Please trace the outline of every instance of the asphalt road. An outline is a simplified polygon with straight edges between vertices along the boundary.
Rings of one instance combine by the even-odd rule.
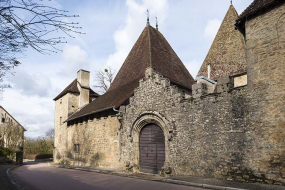
[[[50,166],[45,163],[36,163],[34,164],[25,165],[14,169],[10,172],[18,185],[27,190],[39,190],[37,189],[46,190],[101,190],[143,190],[203,190],[202,188],[198,188],[173,184],[137,179],[124,177],[99,173],[57,168]]]
[[[9,178],[7,174],[7,169],[12,167],[15,165],[0,165],[0,190],[16,190],[16,187],[11,183]]]

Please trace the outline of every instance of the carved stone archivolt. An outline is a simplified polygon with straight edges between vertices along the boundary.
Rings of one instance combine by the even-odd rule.
[[[139,135],[142,128],[148,124],[155,124],[159,126],[163,131],[165,139],[165,164],[163,165],[168,165],[169,161],[169,143],[172,139],[173,127],[173,123],[168,120],[159,113],[157,112],[146,111],[146,112],[141,113],[137,119],[136,119],[131,128],[129,136],[134,148],[134,160],[133,162],[137,165],[139,165]]]

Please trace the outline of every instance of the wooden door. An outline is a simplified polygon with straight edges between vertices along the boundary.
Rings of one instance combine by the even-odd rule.
[[[165,157],[165,140],[163,132],[161,128],[157,125],[153,124],[149,124],[142,128],[139,139],[140,162],[140,171],[143,172],[149,173],[156,174],[160,171],[162,166],[164,165]]]

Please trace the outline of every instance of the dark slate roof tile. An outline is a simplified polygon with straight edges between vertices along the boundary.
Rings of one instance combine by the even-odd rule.
[[[273,4],[276,3],[284,1],[284,0],[280,1],[282,0],[255,0],[240,14],[239,19],[240,20],[246,18],[246,17],[254,14],[263,9],[264,9]]]

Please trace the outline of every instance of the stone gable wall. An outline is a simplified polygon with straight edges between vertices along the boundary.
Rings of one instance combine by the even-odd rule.
[[[170,167],[172,171],[171,175],[190,175],[206,177],[213,177],[223,179],[239,181],[273,183],[284,182],[280,175],[284,170],[278,167],[278,173],[271,174],[276,170],[270,162],[271,161],[263,158],[280,158],[275,156],[275,151],[257,151],[261,147],[265,147],[270,148],[274,139],[259,135],[269,132],[266,129],[260,128],[256,130],[257,125],[253,123],[252,118],[265,112],[251,109],[259,103],[256,101],[252,101],[260,92],[248,93],[248,86],[244,86],[236,88],[226,88],[223,92],[208,94],[195,98],[191,97],[187,91],[164,81],[168,80],[159,75],[154,73],[151,77],[148,73],[145,78],[140,81],[140,85],[135,91],[134,96],[130,98],[130,103],[126,108],[126,112],[123,117],[123,127],[121,131],[121,153],[122,161],[126,163],[131,162],[133,167],[133,171],[139,171],[138,142],[135,138],[135,126],[138,121],[149,118],[150,122],[158,123],[164,131],[167,130],[165,134],[166,154],[165,166]],[[280,138],[283,133],[277,124],[277,131],[272,130],[272,135],[276,135]],[[222,82],[227,80],[223,77],[217,85],[223,85]],[[156,118],[160,118],[160,122],[156,122]],[[280,140],[276,139],[280,148]]]
[[[247,98],[246,100],[247,91],[246,87],[236,89],[229,93],[227,92],[216,94],[211,94],[194,99],[190,97],[187,100],[183,94],[189,93],[173,85],[166,86],[158,81],[165,80],[157,75],[151,77],[140,82],[140,87],[136,89],[134,95],[131,99],[130,104],[126,108],[126,113],[123,118],[123,129],[121,130],[122,142],[122,157],[124,161],[130,161],[134,163],[139,167],[139,163],[135,157],[135,146],[132,142],[131,130],[136,120],[146,113],[157,115],[164,118],[168,126],[169,130],[166,139],[166,144],[168,151],[169,157],[166,161],[166,165],[172,168],[172,174],[181,175],[193,175],[198,176],[223,178],[229,176],[231,171],[237,167],[243,165],[244,149],[246,146],[246,132]]]

